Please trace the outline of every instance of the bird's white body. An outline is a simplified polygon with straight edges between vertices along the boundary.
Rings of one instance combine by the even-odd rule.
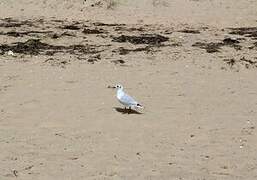
[[[130,96],[126,94],[123,90],[123,86],[121,85],[116,85],[115,88],[117,88],[117,92],[116,96],[119,102],[125,106],[125,108],[142,108],[142,105],[141,105]]]

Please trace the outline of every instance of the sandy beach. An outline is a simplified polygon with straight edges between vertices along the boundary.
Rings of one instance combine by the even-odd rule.
[[[170,180],[257,180],[257,134],[256,130],[257,110],[257,1],[247,0],[145,0],[139,1],[117,0],[47,0],[41,1],[19,0],[1,0],[0,6],[0,179],[47,180]],[[107,87],[121,82],[127,92],[146,107],[137,111],[125,111],[116,98],[116,91]]]

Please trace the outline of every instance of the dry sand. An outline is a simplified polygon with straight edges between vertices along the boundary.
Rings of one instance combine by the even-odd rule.
[[[165,0],[119,1],[47,0],[41,1],[19,0],[1,0],[0,5],[0,151],[0,179],[43,179],[52,179],[56,180],[71,179],[81,180],[106,179],[129,180],[133,179],[160,180],[253,180],[257,179],[257,134],[256,130],[257,104],[257,1],[249,0]],[[124,113],[115,97],[115,91],[106,87],[118,83],[123,84],[127,92],[132,95],[146,107],[143,111]]]

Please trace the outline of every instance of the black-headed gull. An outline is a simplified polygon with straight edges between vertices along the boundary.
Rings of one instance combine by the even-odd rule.
[[[130,96],[123,91],[123,86],[119,84],[118,84],[115,86],[111,88],[115,88],[117,89],[117,93],[116,96],[119,102],[125,106],[125,110],[127,108],[131,109],[132,107],[132,109],[139,108],[143,108],[143,106],[136,101]]]

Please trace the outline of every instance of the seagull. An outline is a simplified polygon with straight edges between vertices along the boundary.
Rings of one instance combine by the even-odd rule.
[[[123,90],[123,86],[119,84],[111,88],[115,88],[117,89],[117,93],[116,96],[119,102],[124,105],[125,109],[129,108],[127,109],[143,108],[143,106],[136,101],[130,96],[126,94]]]

